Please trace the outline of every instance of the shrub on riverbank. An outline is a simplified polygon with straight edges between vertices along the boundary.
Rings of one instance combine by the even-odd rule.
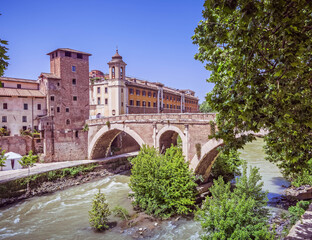
[[[107,226],[108,221],[108,217],[111,213],[109,209],[108,204],[106,201],[105,194],[101,192],[99,188],[99,191],[94,197],[92,204],[92,208],[89,212],[89,221],[91,226],[95,229],[99,231],[101,231],[109,228],[108,224]]]
[[[204,233],[201,239],[238,239],[242,240],[246,239],[273,239],[273,234],[269,232],[269,227],[267,223],[268,219],[268,210],[264,208],[266,206],[267,198],[267,193],[263,193],[262,190],[263,183],[258,183],[261,179],[257,168],[251,168],[249,178],[247,175],[246,164],[243,169],[243,174],[237,181],[236,187],[232,193],[230,189],[230,183],[225,183],[222,177],[220,177],[216,180],[214,180],[214,185],[209,189],[213,198],[207,197],[203,205],[201,210],[198,211],[197,216],[201,223]]]
[[[151,214],[163,218],[167,218],[175,214],[187,214],[193,211],[195,203],[196,186],[194,173],[188,168],[188,163],[186,163],[181,149],[177,147],[173,146],[167,149],[165,155],[160,154],[157,149],[147,146],[143,146],[137,157],[133,158],[131,162],[133,165],[131,172],[130,183],[130,188],[133,190],[135,199],[134,204],[144,210],[147,214]]]

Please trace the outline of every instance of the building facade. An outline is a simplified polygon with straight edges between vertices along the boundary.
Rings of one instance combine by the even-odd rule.
[[[83,130],[85,124],[85,120],[89,118],[89,59],[90,54],[66,48],[61,48],[47,54],[50,56],[50,73],[41,73],[37,81],[12,78],[0,78],[2,86],[0,89],[0,100],[2,128],[7,130],[10,136],[20,136],[26,130],[32,133],[36,130],[40,132],[40,138],[38,139],[42,144],[42,158],[47,162],[52,161],[56,161],[84,159],[87,157],[87,132]]]
[[[108,63],[109,67],[109,74],[105,74],[98,70],[92,70],[89,75],[90,79],[90,116],[93,118],[104,116],[110,116],[126,114],[155,113],[183,113],[188,112],[195,113],[199,111],[198,102],[199,98],[195,97],[195,92],[190,90],[180,90],[167,87],[164,84],[151,82],[134,78],[126,77],[126,64],[122,59],[117,50],[111,61]]]

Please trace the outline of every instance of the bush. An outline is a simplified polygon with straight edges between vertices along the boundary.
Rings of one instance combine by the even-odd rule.
[[[312,173],[308,170],[307,169],[303,170],[300,174],[298,174],[293,177],[293,181],[291,183],[292,186],[299,187],[303,185],[311,185],[312,187]]]
[[[296,206],[292,206],[288,208],[288,210],[290,215],[290,219],[291,225],[293,225],[298,221],[308,208],[310,204],[310,202],[308,201],[300,201],[298,202],[297,202]]]
[[[240,175],[239,165],[240,167],[244,161],[239,157],[239,153],[235,150],[231,150],[227,153],[221,152],[217,158],[215,162],[212,167],[212,173],[211,171],[212,177],[216,179],[220,176],[222,176],[225,181],[229,181],[233,179],[236,175]]]
[[[267,200],[266,194],[262,193],[261,184],[257,184],[261,178],[258,172],[258,169],[252,168],[249,178],[247,177],[245,164],[242,177],[237,180],[237,187],[232,193],[230,189],[230,183],[225,183],[222,177],[220,177],[216,180],[214,180],[214,184],[210,189],[213,198],[207,198],[203,205],[202,209],[197,212],[197,217],[201,222],[202,227],[204,231],[204,235],[202,235],[202,239],[238,239],[242,240],[246,239],[273,239],[273,234],[269,232],[267,223],[268,219],[268,211],[264,208]]]
[[[116,206],[115,206],[113,210],[112,210],[115,215],[115,216],[119,217],[124,220],[128,221],[130,217],[130,215],[128,211],[124,208],[118,205]]]
[[[140,151],[137,157],[133,158],[131,162],[133,166],[131,171],[130,184],[130,188],[133,190],[135,199],[134,204],[144,210],[147,214],[151,214],[163,218],[167,218],[175,214],[186,214],[191,213],[195,203],[196,186],[194,173],[188,168],[188,163],[186,163],[180,148],[173,146],[167,149],[165,155],[161,155],[156,149],[147,146],[143,146]]]
[[[108,224],[107,226],[108,221],[107,217],[110,215],[110,211],[108,205],[106,201],[105,194],[100,192],[100,188],[99,191],[94,197],[92,205],[92,209],[89,213],[89,221],[91,226],[95,229],[99,231],[101,231],[109,228]]]

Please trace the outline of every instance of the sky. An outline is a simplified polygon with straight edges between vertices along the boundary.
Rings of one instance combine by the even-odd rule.
[[[193,58],[199,46],[192,44],[191,38],[197,25],[202,18],[202,13],[204,0],[159,0],[155,1],[145,0],[55,0],[51,1],[43,0],[33,0],[29,1],[17,0],[10,0],[1,2],[0,17],[0,38],[9,42],[9,65],[3,76],[37,80],[41,72],[50,72],[49,58],[46,54],[58,48],[69,48],[93,54],[89,60],[90,70],[98,70],[108,73],[108,64],[118,45],[119,53],[127,64],[126,75],[154,82],[161,82],[169,87],[180,89],[189,89],[194,90],[201,103],[205,99],[205,95],[213,89],[213,84],[205,82],[210,74],[204,67],[203,63]]]

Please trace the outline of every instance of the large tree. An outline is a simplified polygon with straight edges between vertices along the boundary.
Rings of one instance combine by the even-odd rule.
[[[3,74],[5,69],[7,68],[8,64],[9,57],[7,55],[8,48],[5,46],[9,43],[7,41],[0,39],[0,78]],[[1,84],[0,82],[0,86],[1,88]]]
[[[207,100],[211,107],[218,112],[217,118],[218,130],[216,137],[224,140],[227,146],[234,148],[242,147],[246,142],[253,139],[252,135],[245,132],[250,130],[256,132],[263,128],[267,129],[270,133],[265,137],[268,159],[278,164],[286,176],[291,177],[295,174],[299,174],[305,168],[312,169],[312,2],[308,0],[206,0],[204,4],[203,19],[197,26],[193,40],[199,47],[195,58],[206,63],[205,68],[213,73],[208,80],[215,84],[213,91],[207,94]],[[242,134],[242,138],[236,140],[237,134]]]

